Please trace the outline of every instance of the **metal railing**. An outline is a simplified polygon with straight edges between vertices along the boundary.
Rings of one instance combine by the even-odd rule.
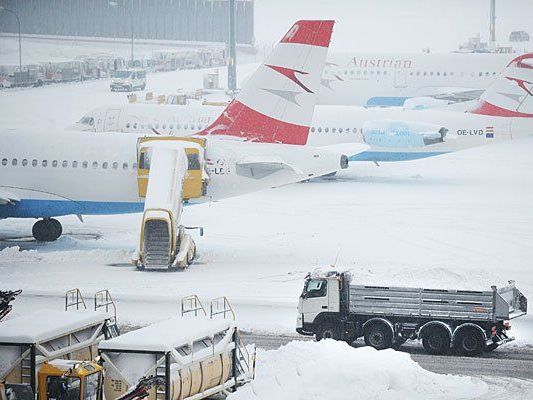
[[[84,310],[88,309],[87,308],[86,304],[80,291],[79,288],[69,289],[65,294],[65,311],[69,311],[67,310],[72,307],[76,307],[76,310],[79,310],[82,305]]]
[[[213,299],[210,304],[210,318],[213,319],[213,317],[222,314],[225,320],[227,314],[231,315],[232,319],[235,320],[236,318],[234,311],[229,301],[226,296],[223,296],[218,298]]]
[[[107,312],[108,314],[110,306],[111,308],[112,306],[114,318],[116,319],[116,306],[114,301],[111,296],[110,292],[106,288],[95,293],[94,298],[94,309],[95,311],[101,308],[105,307],[106,314]]]
[[[198,312],[202,312],[204,316],[207,316],[207,313],[203,305],[197,295],[192,295],[181,298],[181,315],[183,316],[189,313],[194,313],[194,316],[198,316]]]

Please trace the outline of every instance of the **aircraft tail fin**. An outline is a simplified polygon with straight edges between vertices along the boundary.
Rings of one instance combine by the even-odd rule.
[[[235,137],[249,141],[268,143],[278,143],[302,145],[306,144],[319,89],[321,76],[324,68],[334,22],[330,20],[302,20],[296,22],[276,46],[271,53],[251,77],[241,91],[213,123],[199,134],[208,135],[222,135]]]
[[[478,105],[470,112],[476,114],[504,117],[510,117],[533,118],[533,53],[527,53],[513,59],[490,87],[481,95]]]

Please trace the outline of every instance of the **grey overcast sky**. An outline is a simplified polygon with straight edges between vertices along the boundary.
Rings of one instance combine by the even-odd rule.
[[[444,52],[454,50],[470,37],[479,33],[484,40],[488,40],[489,22],[489,0],[255,0],[255,23],[256,41],[259,45],[270,44],[280,39],[280,32],[286,31],[295,20],[302,19],[333,19],[337,21],[334,32],[332,50],[338,51],[411,52],[420,52],[422,48],[429,47],[432,52]],[[497,39],[507,42],[510,32],[514,30],[526,30],[533,39],[533,0],[496,0],[497,18]]]

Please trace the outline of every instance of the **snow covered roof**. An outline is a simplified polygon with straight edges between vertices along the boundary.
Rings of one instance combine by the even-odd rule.
[[[219,319],[210,319],[206,317],[196,317],[192,318],[174,317],[122,335],[112,339],[103,341],[99,343],[99,350],[130,350],[143,351],[166,352],[196,340],[212,336],[217,333],[225,331],[235,326],[234,321]]]
[[[45,309],[18,317],[9,319],[7,321],[0,323],[0,343],[35,343],[50,339],[70,331],[74,331],[103,322],[110,316],[106,314],[92,311],[63,311],[57,310]]]

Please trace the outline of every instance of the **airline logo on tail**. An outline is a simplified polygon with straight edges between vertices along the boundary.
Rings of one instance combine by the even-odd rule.
[[[295,23],[249,80],[246,85],[220,116],[210,126],[199,134],[204,135],[220,135],[236,137],[247,141],[304,145],[307,141],[321,76],[324,68],[334,22],[329,20],[319,21],[309,21],[305,20]]]
[[[470,112],[477,114],[504,117],[510,117],[533,118],[533,53],[528,53],[518,57],[511,61],[501,75],[483,94],[480,98],[480,103],[477,108]]]

